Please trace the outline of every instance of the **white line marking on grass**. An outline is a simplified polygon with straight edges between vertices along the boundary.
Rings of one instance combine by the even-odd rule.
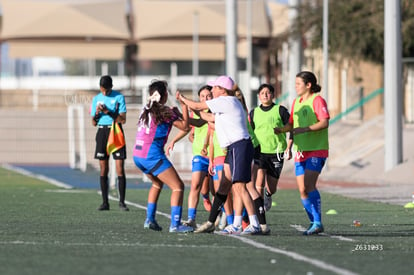
[[[71,189],[46,189],[45,192],[60,193],[90,193],[93,191],[87,190]]]
[[[69,185],[51,178],[38,174],[33,173],[24,169],[20,168],[7,164],[3,164],[2,167],[9,170],[19,173],[23,175],[31,177],[48,182],[49,183],[58,187],[64,188],[67,189],[71,189],[74,187],[70,185]]]
[[[289,257],[299,261],[305,262],[322,269],[334,272],[334,273],[344,275],[351,275],[358,274],[349,270],[343,269],[316,259],[309,258],[294,252],[284,250],[273,247],[270,247],[264,244],[256,242],[251,239],[239,236],[229,235],[229,236],[237,239],[241,241],[254,247],[267,250],[271,252],[281,254]]]
[[[337,239],[343,241],[352,242],[356,242],[356,240],[349,238],[338,235],[332,235],[325,233],[321,233],[318,235],[324,236],[331,237],[329,238]],[[306,229],[300,225],[290,225],[290,227],[291,227],[297,230],[297,231],[302,232],[306,231]]]
[[[129,205],[134,206],[137,208],[145,210],[147,209],[147,207],[140,204],[134,203],[126,200],[125,203]],[[171,216],[168,214],[158,211],[157,210],[156,214],[163,216],[169,219],[171,219]],[[118,201],[118,198],[110,195],[109,194],[108,198],[115,201]],[[99,194],[102,192],[98,191]]]
[[[271,252],[281,254],[287,256],[296,260],[305,262],[322,269],[334,272],[334,273],[344,275],[353,275],[358,274],[353,272],[324,262],[316,259],[309,258],[300,254],[293,252],[280,249],[274,247],[270,247],[266,245],[247,238],[233,235],[229,235],[227,236],[235,238],[241,241],[254,247],[267,250]],[[146,210],[145,206],[139,204],[126,201],[127,204],[141,209]],[[170,215],[157,211],[157,214],[170,218]],[[117,198],[110,196],[110,199],[117,200]],[[295,226],[298,227],[300,226]]]

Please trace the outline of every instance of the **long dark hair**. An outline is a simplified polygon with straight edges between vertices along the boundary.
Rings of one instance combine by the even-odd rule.
[[[305,85],[309,83],[311,84],[311,88],[310,89],[312,93],[316,93],[321,91],[321,87],[317,82],[316,76],[311,72],[307,71],[302,71],[297,74],[296,77],[299,77],[304,81]]]
[[[139,119],[139,123],[143,123],[149,127],[150,118],[149,114],[151,114],[151,119],[154,119],[155,124],[159,124],[163,122],[171,119],[174,114],[172,109],[159,102],[165,102],[168,95],[168,91],[167,89],[168,85],[166,81],[162,81],[156,80],[151,83],[148,88],[149,94],[151,98],[155,92],[159,92],[160,97],[159,101],[154,101],[150,100],[144,107],[144,109]]]

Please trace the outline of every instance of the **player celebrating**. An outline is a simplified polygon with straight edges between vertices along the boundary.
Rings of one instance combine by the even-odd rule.
[[[171,108],[165,105],[168,98],[167,83],[163,81],[155,81],[149,85],[149,101],[140,116],[133,153],[135,165],[152,181],[152,185],[149,191],[147,207],[147,217],[144,224],[144,228],[158,231],[162,230],[155,219],[158,197],[165,182],[171,189],[171,224],[168,232],[192,232],[193,228],[181,224],[184,184],[178,175],[175,169],[165,155],[164,146],[168,138],[172,126],[176,127],[181,130],[188,131],[188,110],[186,106],[182,104],[183,114],[180,113],[177,108]]]

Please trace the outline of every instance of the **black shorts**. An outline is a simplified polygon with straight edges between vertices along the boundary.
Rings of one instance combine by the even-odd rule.
[[[271,176],[277,179],[279,179],[283,167],[284,161],[284,153],[268,154],[260,153],[259,169],[264,169],[266,170],[266,174]]]
[[[261,149],[260,144],[254,148],[254,152],[253,161],[254,164],[260,166],[260,159],[261,151],[260,153]]]
[[[95,141],[96,139],[96,146],[94,158],[97,159],[101,160],[105,160],[109,158],[109,156],[106,149],[111,126],[112,125],[106,126],[104,126],[98,125],[98,132],[97,130]],[[114,160],[115,159],[126,159],[126,146],[124,146],[112,154]],[[122,132],[123,130],[121,124],[120,125]]]

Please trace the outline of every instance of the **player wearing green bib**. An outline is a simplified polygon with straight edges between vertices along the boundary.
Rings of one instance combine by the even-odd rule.
[[[192,144],[193,159],[192,160],[192,170],[191,187],[188,198],[188,220],[183,224],[196,228],[196,220],[197,208],[199,201],[200,192],[203,184],[206,180],[209,184],[209,173],[208,175],[209,160],[204,146],[208,140],[208,124],[193,112],[189,122],[192,127],[192,133],[190,136],[190,140]],[[212,99],[211,87],[206,85],[200,88],[198,93],[200,102],[204,102],[205,100]],[[176,142],[185,136],[188,132],[180,131],[174,138],[168,146],[167,151],[172,150]],[[208,198],[209,194],[208,192],[205,199],[205,193],[202,198],[209,201],[211,210],[211,204]]]
[[[284,163],[284,153],[287,148],[286,134],[284,133],[277,135],[274,132],[274,128],[279,128],[285,126],[289,121],[290,114],[285,107],[274,103],[274,87],[268,84],[262,84],[257,91],[261,104],[250,112],[250,121],[255,134],[260,144],[259,166],[258,177],[256,181],[256,187],[258,191],[264,198],[264,206],[266,211],[269,211],[272,205],[272,200],[271,196],[277,191],[277,185]],[[266,189],[264,186],[266,181]]]
[[[316,77],[312,72],[302,71],[296,75],[295,87],[298,97],[293,101],[289,123],[284,127],[274,129],[276,134],[291,131],[293,135],[293,142],[295,153],[295,172],[302,203],[310,220],[310,225],[303,235],[311,235],[320,233],[324,231],[321,219],[321,198],[319,192],[316,187],[316,183],[328,156],[328,152],[329,148],[328,139],[329,114],[326,102],[319,94],[321,87],[317,83]],[[288,148],[291,148],[292,143],[288,143]]]

